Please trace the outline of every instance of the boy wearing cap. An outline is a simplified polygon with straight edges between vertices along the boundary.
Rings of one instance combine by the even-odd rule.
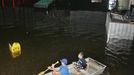
[[[48,69],[53,70],[53,75],[70,75],[69,72],[69,68],[68,70],[67,64],[68,62],[66,58],[60,60],[61,64],[62,65],[58,68],[55,68],[53,63],[51,67],[48,67]]]

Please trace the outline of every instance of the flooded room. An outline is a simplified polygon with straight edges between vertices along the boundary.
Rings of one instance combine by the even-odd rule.
[[[133,75],[134,73],[134,0],[0,0],[0,75]]]

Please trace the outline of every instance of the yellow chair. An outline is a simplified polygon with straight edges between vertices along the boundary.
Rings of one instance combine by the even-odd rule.
[[[13,58],[17,58],[16,57],[21,55],[21,46],[19,42],[15,42],[11,45],[9,42],[9,49]]]

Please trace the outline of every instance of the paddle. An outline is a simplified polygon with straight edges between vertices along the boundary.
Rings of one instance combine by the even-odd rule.
[[[47,68],[46,70],[39,73],[36,75],[43,75],[50,69]],[[56,63],[53,64],[56,65],[60,62],[58,60]]]

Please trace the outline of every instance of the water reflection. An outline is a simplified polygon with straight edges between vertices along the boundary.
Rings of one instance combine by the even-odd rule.
[[[133,51],[132,47],[133,45],[133,41],[131,40],[121,39],[115,38],[111,38],[107,44],[106,51],[105,49],[106,59],[107,57],[106,62],[108,67],[109,66],[110,71],[112,75],[130,75],[132,71],[131,72],[130,68],[127,67],[130,66],[132,67],[133,65],[129,63],[132,62],[133,62],[131,58],[133,54],[132,49]]]
[[[123,75],[125,71],[129,72],[126,67],[128,66],[131,61],[132,64],[133,60],[132,57],[133,55],[131,47],[132,47],[132,41],[130,40],[126,40],[110,39],[109,43],[108,43],[104,54],[104,50],[106,39],[105,19],[106,13],[104,12],[79,11],[72,11],[56,10],[52,10],[52,11],[49,16],[45,14],[41,11],[38,11],[33,8],[29,7],[25,8],[23,7],[19,7],[21,8],[16,8],[16,17],[13,19],[11,11],[4,11],[9,15],[5,15],[5,17],[1,16],[0,23],[1,30],[0,31],[1,35],[0,50],[0,59],[2,60],[0,63],[1,64],[0,69],[0,75],[29,75],[33,74],[34,75],[43,70],[47,68],[48,65],[62,57],[66,57],[68,58],[70,62],[77,60],[77,53],[82,50],[85,52],[85,56],[87,57],[89,56],[103,63],[104,61],[104,57],[105,53],[107,58],[106,62],[110,70],[112,72],[111,75]],[[24,50],[23,49],[23,54],[18,58],[14,60],[10,59],[10,57],[8,53],[9,52],[8,47],[8,42],[14,41],[15,40],[21,40],[18,42],[21,42],[23,46]],[[0,10],[0,14],[3,15],[3,14]],[[127,74],[125,75],[129,75],[131,74]],[[125,68],[127,69],[122,69]]]
[[[2,61],[0,64],[2,64],[0,67],[0,75],[31,75],[31,74],[35,75],[41,71],[46,69],[48,65],[50,65],[55,61],[59,60],[60,58],[64,57],[68,58],[70,64],[73,61],[77,60],[77,56],[78,52],[83,51],[85,52],[85,57],[89,56],[103,63],[104,59],[105,35],[106,37],[105,28],[105,12],[101,12],[83,11],[71,11],[67,12],[63,10],[52,10],[49,16],[40,11],[33,10],[33,8],[25,8],[23,12],[20,12],[24,9],[23,8],[20,8],[16,9],[16,17],[17,15],[15,22],[10,15],[6,23],[0,23],[1,24],[1,28],[0,32],[2,36],[0,44],[0,49],[1,47],[0,54],[0,58]],[[9,55],[8,42],[17,41],[18,41],[18,39],[22,46],[23,46],[22,55],[13,60],[14,59],[11,59]],[[11,12],[6,12],[6,14],[10,13]],[[51,14],[54,14],[54,16],[52,15]]]

